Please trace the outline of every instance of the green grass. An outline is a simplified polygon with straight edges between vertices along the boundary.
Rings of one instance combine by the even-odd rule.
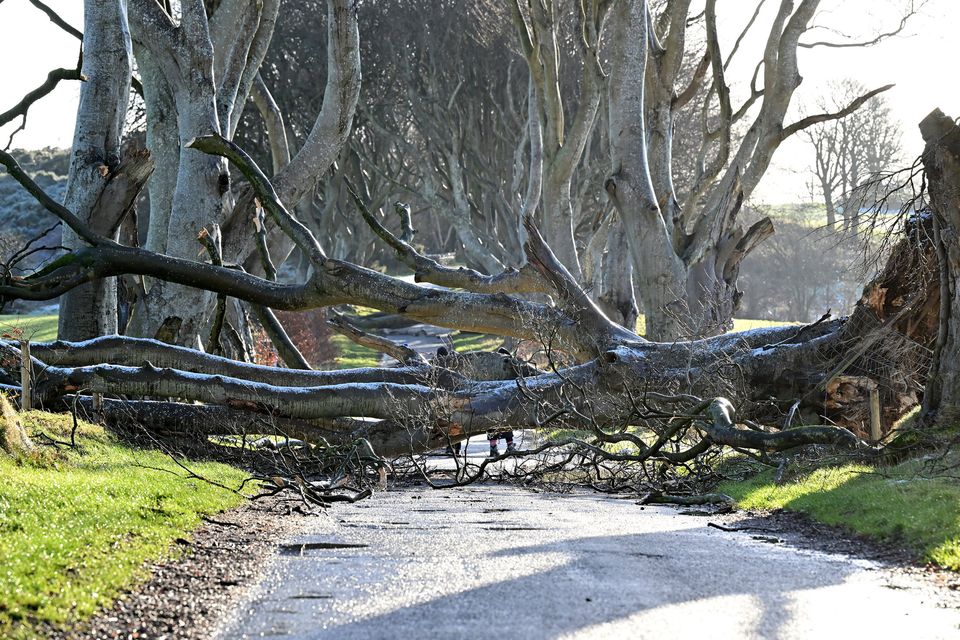
[[[724,482],[718,489],[736,499],[740,507],[748,509],[784,509],[802,512],[823,523],[842,526],[854,532],[883,541],[903,543],[925,560],[953,570],[960,570],[960,481],[944,477],[924,477],[925,467],[923,461],[910,461],[895,466],[883,468],[860,465],[849,465],[816,469],[779,486],[773,482],[773,472],[765,472],[749,480]],[[956,453],[956,462],[960,464],[960,453]]]
[[[485,334],[467,333],[457,332],[452,335],[451,340],[455,350],[463,352],[471,352],[480,351],[484,352],[495,351],[500,347],[503,342],[503,338]]]
[[[17,329],[21,329],[26,337],[35,342],[46,342],[56,340],[58,328],[58,317],[55,313],[49,315],[29,316],[7,315],[0,315],[0,332],[9,333]]]
[[[0,605],[0,637],[36,637],[35,624],[71,624],[93,614],[99,607],[109,604],[122,588],[146,577],[144,562],[169,557],[177,552],[170,546],[178,538],[185,538],[200,524],[201,516],[237,506],[243,497],[202,481],[184,477],[184,471],[159,451],[134,449],[121,445],[99,427],[83,423],[78,440],[82,451],[44,449],[44,455],[15,458],[0,452]],[[27,433],[39,442],[38,430],[58,439],[69,438],[70,417],[32,411],[22,417]],[[190,462],[188,466],[199,475],[229,486],[237,486],[246,474],[223,464]]]
[[[735,318],[733,322],[734,323],[733,332],[745,331],[759,328],[763,328],[787,326],[801,324],[796,322],[790,322],[767,320],[755,319]]]
[[[333,334],[330,339],[336,347],[339,353],[335,360],[334,369],[346,369],[368,367],[375,367],[379,365],[381,357],[380,353],[368,348],[358,345],[344,336],[339,334]]]

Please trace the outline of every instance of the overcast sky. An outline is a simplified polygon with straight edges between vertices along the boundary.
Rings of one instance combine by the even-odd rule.
[[[904,147],[908,158],[918,155],[922,147],[915,125],[936,106],[952,116],[960,116],[960,84],[956,80],[956,65],[960,52],[956,31],[960,21],[960,0],[929,0],[919,16],[910,21],[905,34],[867,49],[816,48],[800,50],[800,70],[805,82],[794,96],[794,116],[812,108],[831,81],[853,78],[871,88],[894,82],[896,86],[887,93],[889,103],[904,132]],[[26,0],[0,0],[0,36],[7,52],[0,70],[0,112],[12,107],[23,94],[42,83],[49,69],[75,66],[79,43],[56,27]],[[897,24],[906,0],[823,0],[814,24],[821,26],[805,36],[804,41],[833,40],[879,33]],[[78,92],[78,83],[68,82],[31,109],[26,131],[18,133],[14,147],[33,148],[48,146],[68,147],[71,142]],[[774,160],[775,168],[768,173],[754,198],[773,203],[809,200],[805,186],[811,151],[798,138],[781,146]],[[776,10],[777,0],[767,0],[752,37],[744,42],[729,75],[734,85],[734,98],[747,89],[747,83],[763,44],[764,31]],[[723,50],[727,52],[756,5],[755,0],[718,0],[718,18]],[[82,28],[82,2],[78,0],[45,0],[76,28]],[[18,122],[0,129],[0,145],[4,145]]]

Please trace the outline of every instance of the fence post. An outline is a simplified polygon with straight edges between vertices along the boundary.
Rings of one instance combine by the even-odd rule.
[[[871,389],[869,398],[870,404],[870,438],[873,443],[879,442],[882,436],[881,431],[881,414],[879,390],[877,387]]]
[[[30,354],[30,344],[28,339],[21,339],[20,342],[22,363],[21,364],[21,411],[28,411],[32,409],[32,392],[31,369],[32,360]]]

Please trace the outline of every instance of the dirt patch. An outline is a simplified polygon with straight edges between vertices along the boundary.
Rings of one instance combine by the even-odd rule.
[[[728,514],[708,517],[709,521],[753,536],[773,534],[796,547],[830,553],[837,553],[891,565],[919,566],[919,557],[904,545],[881,542],[858,535],[841,527],[823,524],[802,513],[782,510],[768,511],[739,511]]]
[[[44,637],[70,640],[131,638],[146,639],[172,638],[183,639],[206,639],[211,637],[218,625],[250,588],[257,584],[265,564],[287,534],[302,526],[304,518],[328,516],[304,515],[288,507],[290,502],[264,499],[206,519],[202,527],[194,533],[192,541],[177,540],[184,548],[183,554],[174,560],[148,565],[151,576],[147,581],[122,594],[114,604],[74,629],[41,629]]]

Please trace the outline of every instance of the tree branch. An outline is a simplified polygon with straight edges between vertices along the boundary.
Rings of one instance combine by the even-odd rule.
[[[519,270],[508,268],[496,275],[485,275],[475,270],[463,267],[448,267],[418,252],[412,245],[397,237],[382,225],[373,214],[350,182],[345,178],[344,183],[357,209],[369,227],[389,246],[395,251],[398,258],[415,272],[415,282],[426,282],[440,286],[463,289],[479,293],[518,293],[533,292],[548,293],[552,290],[547,282],[541,278],[538,272],[526,265]]]
[[[82,41],[83,35],[80,31],[73,27],[68,23],[47,5],[39,0],[29,0],[30,3],[47,15],[50,20],[61,29],[70,35]]]
[[[26,118],[29,108],[35,103],[53,91],[61,80],[82,80],[83,76],[78,65],[78,69],[69,69],[61,68],[50,71],[45,82],[25,95],[18,104],[5,112],[0,113],[0,127],[18,117]]]
[[[426,360],[415,350],[404,344],[397,343],[382,337],[367,333],[354,326],[342,315],[330,310],[326,323],[339,333],[357,344],[387,355],[397,360],[403,365],[412,366],[426,364]]]
[[[815,114],[804,118],[784,128],[779,139],[783,140],[800,131],[816,124],[827,121],[841,119],[854,112],[873,97],[890,89],[896,85],[888,84],[868,92],[862,95],[854,100],[844,108],[836,112]]]

